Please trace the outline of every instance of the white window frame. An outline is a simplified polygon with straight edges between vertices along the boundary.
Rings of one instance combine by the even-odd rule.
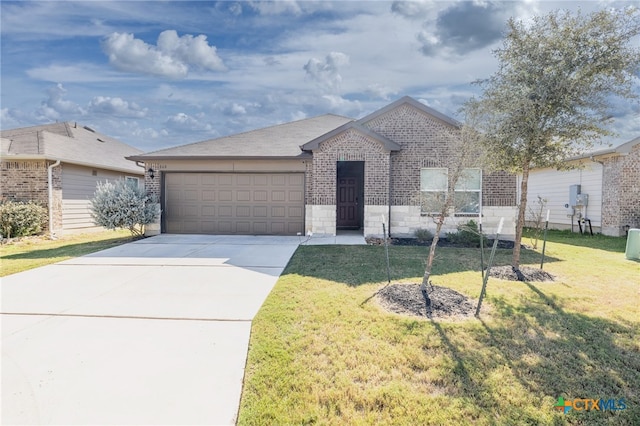
[[[441,194],[443,203],[446,199],[448,191],[448,168],[438,167],[424,167],[420,169],[420,193],[425,196],[422,199],[420,204],[421,206],[421,214],[426,215],[441,214],[441,207],[437,207],[433,209],[425,209],[425,203],[426,194]],[[432,187],[425,189],[423,183],[423,173],[427,171],[440,171],[444,176],[444,188],[436,188]]]
[[[125,182],[128,184],[133,184],[134,181],[135,183],[135,188],[139,188],[140,186],[140,178],[135,176],[125,176]]]
[[[476,211],[460,211],[458,204],[455,199],[453,205],[454,203],[455,214],[462,215],[479,215],[481,211],[482,199],[482,188],[483,174],[481,168],[465,168],[462,173],[466,173],[472,170],[477,171],[478,175],[478,184],[479,182],[478,188],[473,189],[465,188],[459,188],[463,176],[460,176],[456,184],[456,188],[454,188],[454,197],[459,193],[478,193],[478,206]]]

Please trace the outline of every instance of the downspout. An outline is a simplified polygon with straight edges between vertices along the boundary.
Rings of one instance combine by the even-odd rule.
[[[56,162],[48,166],[48,202],[49,224],[49,230],[50,238],[54,239],[53,224],[53,187],[52,174],[53,168],[59,166],[62,161],[58,160]]]

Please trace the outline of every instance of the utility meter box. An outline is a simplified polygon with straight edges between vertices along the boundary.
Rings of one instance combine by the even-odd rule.
[[[588,194],[578,194],[576,200],[576,205],[581,206],[587,206],[588,204]]]
[[[577,184],[575,185],[571,185],[569,189],[570,189],[569,200],[569,206],[574,207],[578,205],[577,199],[581,192],[581,185]]]

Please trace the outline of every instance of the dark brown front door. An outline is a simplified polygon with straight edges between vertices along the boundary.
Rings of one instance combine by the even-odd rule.
[[[337,187],[337,227],[342,228],[351,228],[358,229],[361,227],[360,218],[360,212],[358,196],[359,192],[359,179],[356,177],[345,177],[341,178],[338,178]]]

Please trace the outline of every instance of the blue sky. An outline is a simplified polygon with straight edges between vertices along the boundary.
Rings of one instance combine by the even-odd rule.
[[[6,129],[58,121],[76,121],[146,151],[189,143],[327,113],[359,118],[407,94],[454,118],[459,107],[478,91],[471,81],[486,78],[497,69],[491,50],[499,46],[505,22],[511,16],[522,19],[560,8],[588,12],[607,7],[622,7],[634,2],[604,1],[561,2],[532,0],[503,2],[469,1],[279,1],[275,2],[197,1],[38,1],[1,1],[1,128]],[[619,144],[640,135],[639,105],[626,101],[617,103],[614,128],[621,135],[605,142]]]

